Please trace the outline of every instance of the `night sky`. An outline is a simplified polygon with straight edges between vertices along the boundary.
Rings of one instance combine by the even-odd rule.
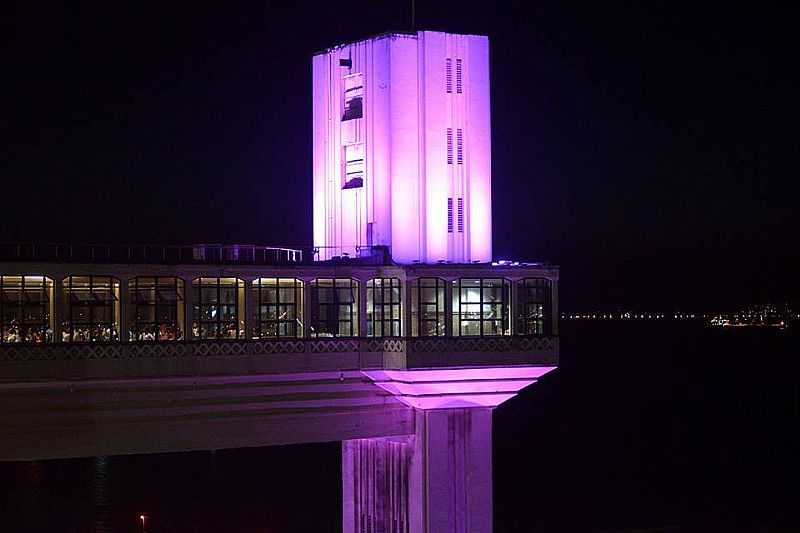
[[[716,308],[743,303],[796,298],[800,295],[797,209],[800,106],[797,62],[799,10],[730,2],[713,6],[667,2],[566,4],[559,2],[503,3],[417,0],[417,28],[489,35],[491,44],[492,92],[494,249],[496,258],[548,261],[562,266],[562,308]],[[0,240],[6,241],[307,244],[311,244],[311,54],[325,47],[379,33],[410,29],[410,2],[334,2],[324,9],[307,2],[197,3],[86,3],[80,7],[23,2],[2,8],[0,54],[3,60]]]

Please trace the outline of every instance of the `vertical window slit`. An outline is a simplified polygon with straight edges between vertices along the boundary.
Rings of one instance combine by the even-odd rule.
[[[446,93],[452,93],[452,58],[446,58],[445,71],[446,89]]]
[[[453,199],[448,197],[447,204],[447,225],[448,233],[453,233]]]
[[[463,203],[463,198],[457,198],[457,227],[459,233],[463,233],[464,229]]]
[[[447,148],[447,164],[453,164],[453,133],[452,128],[447,128],[446,136]]]

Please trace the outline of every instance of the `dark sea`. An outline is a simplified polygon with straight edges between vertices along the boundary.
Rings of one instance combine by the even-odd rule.
[[[800,331],[791,330],[711,329],[694,322],[563,322],[561,326],[561,368],[497,409],[494,416],[494,532],[603,532],[800,531]],[[339,442],[235,450],[12,463],[0,463],[0,533],[33,532],[142,532],[139,514],[146,514],[147,533],[236,533],[341,532],[341,463]]]

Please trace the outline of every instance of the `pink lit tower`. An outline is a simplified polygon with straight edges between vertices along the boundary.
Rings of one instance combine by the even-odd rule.
[[[369,246],[388,246],[395,261],[400,264],[450,262],[456,263],[489,262],[492,258],[491,227],[491,154],[488,37],[423,31],[413,34],[393,33],[329,48],[313,57],[313,139],[314,241],[322,260],[345,254],[351,257],[362,255]]]
[[[557,269],[536,264],[492,263],[489,40],[484,36],[423,31],[415,33],[391,33],[329,48],[313,56],[313,189],[314,243],[320,265],[336,258],[356,258],[370,255],[373,246],[387,247],[395,267],[401,267],[413,294],[404,312],[413,317],[448,316],[440,330],[411,330],[405,361],[393,368],[363,369],[364,378],[388,393],[387,405],[397,401],[414,411],[411,435],[343,440],[343,531],[349,533],[379,531],[405,533],[491,533],[492,525],[491,411],[556,366],[558,338],[546,337],[556,326],[526,328],[526,319],[554,316]],[[489,330],[470,326],[482,320],[493,321],[512,312],[517,322]]]

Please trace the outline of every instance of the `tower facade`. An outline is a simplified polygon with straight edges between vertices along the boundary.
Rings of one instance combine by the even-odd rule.
[[[449,262],[459,263],[488,262],[492,260],[491,237],[491,147],[489,85],[489,45],[487,37],[424,31],[413,34],[392,33],[327,49],[313,56],[313,180],[314,243],[322,260],[342,255],[357,256],[370,246],[388,246],[395,261],[399,264]]]

